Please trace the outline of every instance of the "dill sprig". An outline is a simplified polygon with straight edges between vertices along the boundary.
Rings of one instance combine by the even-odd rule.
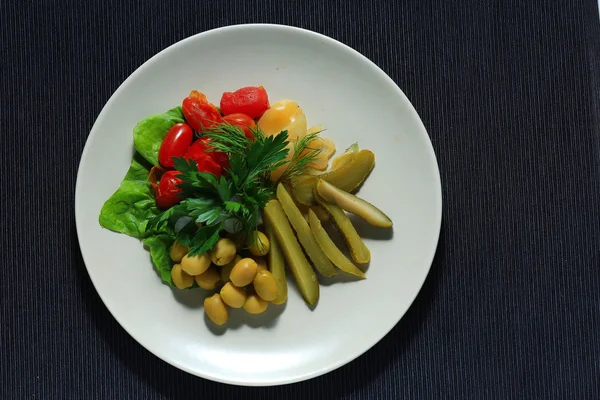
[[[278,181],[288,180],[296,176],[306,173],[309,168],[308,166],[314,161],[322,151],[323,149],[311,147],[311,143],[316,139],[317,139],[321,131],[317,131],[306,135],[294,144],[294,153],[286,169]]]
[[[211,138],[211,143],[212,151],[218,151],[230,154],[235,153],[245,153],[250,146],[252,142],[250,139],[246,137],[243,131],[240,127],[229,124],[220,124],[205,132],[202,136]]]

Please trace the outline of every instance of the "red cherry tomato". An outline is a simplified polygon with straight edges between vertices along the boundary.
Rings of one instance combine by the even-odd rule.
[[[219,166],[224,169],[229,168],[230,166],[228,157],[224,152],[219,152],[209,151],[210,147],[210,143],[211,139],[206,137],[202,137],[194,142],[190,147],[186,153],[184,157],[194,159],[198,163],[199,159],[206,156],[210,158]]]
[[[216,107],[207,101],[206,97],[201,93],[196,91],[192,91],[189,96],[184,99],[182,103],[182,111],[188,124],[197,132],[201,132],[214,126],[222,121],[221,115]]]
[[[221,112],[225,115],[240,113],[245,114],[252,118],[259,118],[269,107],[268,97],[265,89],[261,86],[257,87],[245,87],[233,92],[227,92],[223,93],[220,103]]]
[[[148,182],[156,192],[158,186],[158,182],[162,176],[166,171],[162,166],[158,165],[159,166],[153,166],[150,171],[149,174],[148,178]]]
[[[223,117],[224,121],[232,125],[242,128],[246,137],[251,139],[255,138],[250,128],[255,129],[256,125],[255,121],[247,115],[240,113],[233,113],[235,114],[230,114]]]
[[[159,208],[166,209],[171,207],[182,200],[179,194],[183,191],[177,186],[182,181],[175,176],[179,174],[179,171],[170,170],[164,173],[161,178],[156,189],[156,202]]]
[[[182,157],[191,145],[193,138],[193,132],[189,125],[182,123],[177,123],[167,133],[161,145],[158,156],[159,161],[162,166],[166,168],[173,168],[174,164],[173,157]]]
[[[222,170],[221,166],[214,161],[209,155],[211,153],[205,153],[205,155],[195,160],[197,164],[199,172],[205,172],[210,173],[214,175],[218,178],[220,178],[222,174]]]

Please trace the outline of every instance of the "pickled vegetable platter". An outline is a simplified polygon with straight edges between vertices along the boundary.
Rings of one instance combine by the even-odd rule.
[[[366,278],[363,266],[370,261],[370,252],[355,228],[348,214],[353,214],[379,229],[391,229],[392,221],[385,213],[367,200],[357,196],[356,192],[374,170],[376,154],[355,144],[333,158],[337,148],[321,125],[309,126],[303,110],[294,100],[284,99],[270,104],[266,88],[249,86],[222,95],[218,106],[210,102],[203,93],[194,90],[174,109],[140,120],[133,132],[135,152],[130,168],[117,191],[104,203],[98,220],[102,227],[140,239],[149,250],[155,267],[164,283],[176,290],[206,290],[204,309],[210,321],[218,325],[227,324],[230,308],[242,308],[250,314],[261,314],[272,304],[279,305],[286,302],[288,294],[288,272],[307,306],[318,304],[320,290],[319,277],[328,278],[338,274],[346,274],[358,280]],[[329,234],[335,228],[346,244],[336,243]]]
[[[253,386],[278,385],[305,380],[334,370],[366,352],[396,326],[417,297],[431,269],[440,234],[442,203],[440,175],[434,150],[422,120],[400,88],[382,70],[354,50],[326,36],[293,27],[258,24],[227,27],[198,34],[177,43],[154,56],[128,77],[104,105],[86,140],[78,170],[75,194],[75,224],[85,270],[70,272],[81,279],[85,296],[98,296],[116,321],[135,341],[165,362],[199,377],[232,384]],[[288,150],[312,133],[319,139],[307,147],[319,149],[294,175],[285,177],[283,164],[256,179],[261,185],[244,185],[239,174],[251,159],[239,157],[225,147],[248,148],[258,142],[281,147],[276,152],[284,164],[294,156]],[[260,117],[249,115],[253,110],[236,110],[247,119],[220,105],[223,94],[251,85],[264,87],[268,106]],[[299,239],[308,229],[287,213],[285,201],[289,196],[307,224],[313,238],[336,273],[328,278],[321,273]],[[197,131],[183,111],[196,102],[211,103],[197,108],[220,123]],[[204,240],[192,240],[202,227],[204,237],[230,240],[236,245],[233,261],[220,267],[231,255],[231,242],[223,241],[196,255]],[[241,138],[239,127],[244,133],[261,130],[254,138],[222,143],[211,137],[234,129]],[[219,193],[203,185],[209,201],[200,201],[196,192],[202,176],[218,176]],[[266,311],[250,315],[241,304],[250,298],[246,308],[259,312],[264,305],[259,294],[272,299],[274,286],[266,271],[270,272],[277,285],[275,300],[266,300]],[[265,206],[243,212],[235,203],[250,205],[249,198],[260,198]],[[250,253],[251,244],[267,242],[269,250],[263,257]],[[373,226],[383,221],[374,206],[393,220],[394,227]],[[205,313],[204,299],[210,299],[214,319],[224,325],[218,325]],[[189,288],[178,289],[172,277],[179,272],[181,280]],[[231,269],[241,260],[240,275],[231,280]],[[304,273],[295,277],[291,257]],[[240,187],[247,187],[246,196],[234,197]],[[289,137],[282,142],[274,141],[283,130]],[[274,227],[269,217],[288,220]],[[251,260],[257,263],[253,282],[241,287],[255,272]],[[208,274],[187,275],[207,266]],[[160,152],[167,135],[174,141]],[[165,176],[160,198],[157,203],[157,190]],[[169,186],[170,176],[183,181]],[[202,215],[206,222],[189,224]],[[220,216],[228,203],[227,218]],[[317,287],[309,281],[312,276],[318,280]]]

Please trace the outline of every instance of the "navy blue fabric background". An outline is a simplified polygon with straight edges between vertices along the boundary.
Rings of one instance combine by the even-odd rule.
[[[600,399],[600,139],[600,28],[596,0],[556,1],[428,0],[351,2],[293,1],[177,1],[71,0],[2,1],[0,5],[0,145],[2,278],[0,282],[0,399],[162,399],[207,398],[316,399],[485,398]],[[365,355],[341,369],[307,382],[275,388],[242,388],[218,384],[188,375],[159,360],[135,342],[108,313],[91,283],[80,255],[74,225],[74,189],[79,157],[93,122],[112,93],[128,75],[155,53],[187,36],[219,26],[250,22],[286,23],[324,33],[359,50],[386,71],[408,95],[426,125],[438,157],[443,184],[444,218],[438,251],[428,279],[413,306],[393,331]]]

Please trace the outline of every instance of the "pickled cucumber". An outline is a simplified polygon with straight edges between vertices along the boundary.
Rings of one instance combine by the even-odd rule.
[[[315,198],[320,205],[331,215],[335,224],[344,238],[349,248],[352,259],[359,264],[363,264],[370,261],[370,252],[358,234],[345,212],[338,206],[327,202],[315,193]]]
[[[278,200],[270,200],[267,204],[264,210],[265,219],[272,229],[286,259],[294,277],[300,292],[307,304],[312,305],[317,303],[319,296],[319,283],[315,272],[306,258],[297,240],[284,211]]]
[[[311,209],[309,212],[309,223],[312,231],[320,247],[332,262],[333,264],[343,271],[349,273],[362,279],[366,278],[365,274],[348,259],[339,249],[331,239],[321,224],[319,219]]]
[[[319,246],[316,241],[305,218],[294,203],[292,198],[281,183],[277,188],[277,197],[290,223],[296,232],[299,241],[315,267],[324,277],[331,277],[337,273],[331,262]]]

